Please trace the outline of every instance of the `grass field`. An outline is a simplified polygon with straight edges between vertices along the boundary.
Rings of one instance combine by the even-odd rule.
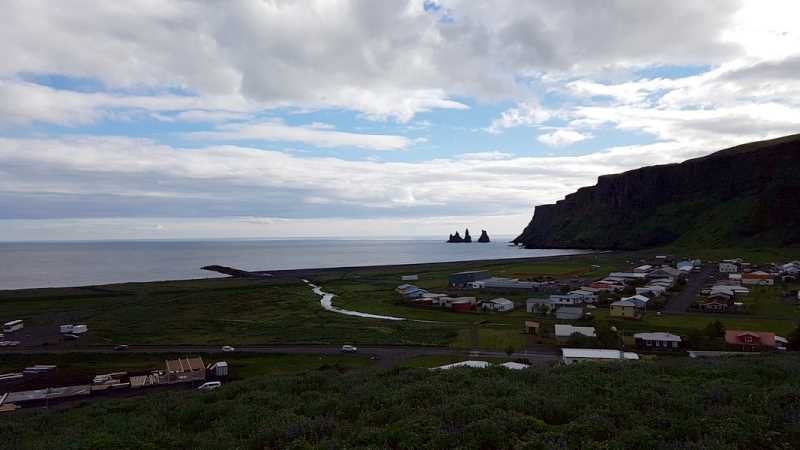
[[[435,292],[446,292],[448,274],[459,271],[485,269],[493,275],[523,278],[551,277],[555,278],[574,277],[601,278],[611,271],[627,269],[648,256],[666,252],[662,249],[636,253],[606,253],[522,260],[501,260],[322,271],[312,276],[314,282],[335,295],[334,306],[370,313],[402,317],[414,320],[397,322],[349,317],[325,311],[319,306],[319,297],[298,279],[280,278],[269,280],[216,279],[121,284],[95,287],[0,291],[0,320],[26,319],[26,330],[47,329],[57,338],[57,325],[65,323],[86,323],[91,331],[81,344],[189,344],[232,345],[283,343],[331,344],[352,343],[359,345],[376,344],[448,345],[460,348],[482,347],[501,351],[510,346],[520,349],[526,347],[526,338],[521,332],[523,321],[533,318],[523,310],[527,295],[478,293],[479,300],[503,296],[516,301],[518,309],[508,313],[459,313],[434,308],[424,309],[403,304],[394,290],[404,274],[418,274],[420,278],[415,284]],[[798,286],[756,290],[751,297],[751,317],[735,317],[723,315],[646,315],[642,321],[609,320],[604,309],[595,310],[595,321],[607,321],[624,330],[689,332],[719,318],[727,327],[774,331],[783,335],[793,329],[800,318],[798,308],[781,300],[776,292]],[[706,253],[726,257],[739,255],[738,249],[724,253],[714,250]],[[779,261],[777,252],[757,252],[762,258]],[[536,318],[550,327],[553,319]]]

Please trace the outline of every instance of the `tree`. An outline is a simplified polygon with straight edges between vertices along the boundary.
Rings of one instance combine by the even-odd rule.
[[[712,338],[719,338],[724,337],[726,330],[722,322],[718,319],[713,322],[709,323],[705,328],[705,334]]]
[[[800,351],[800,322],[796,329],[791,332],[787,337],[788,343],[787,350]]]

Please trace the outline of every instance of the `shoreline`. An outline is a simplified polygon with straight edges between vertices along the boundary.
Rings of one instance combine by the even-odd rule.
[[[564,251],[577,251],[581,253],[571,253],[559,255],[534,256],[520,257],[462,260],[433,262],[345,266],[310,268],[245,271],[240,269],[232,268],[255,275],[251,277],[226,275],[212,270],[208,272],[210,276],[201,278],[178,278],[143,281],[124,281],[96,284],[66,285],[14,288],[5,289],[0,287],[0,292],[16,292],[33,290],[70,288],[81,289],[97,288],[105,286],[128,284],[162,283],[230,279],[248,279],[259,280],[282,279],[301,279],[318,275],[345,271],[394,270],[417,270],[423,268],[439,268],[443,266],[459,264],[490,264],[517,263],[529,261],[555,260],[582,256],[619,253],[623,252],[596,250],[598,251],[568,249]]]

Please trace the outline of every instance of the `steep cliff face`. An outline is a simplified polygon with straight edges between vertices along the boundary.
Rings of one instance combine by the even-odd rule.
[[[676,164],[647,167],[619,174],[599,177],[597,185],[580,189],[555,204],[537,206],[532,221],[513,242],[533,248],[639,249],[673,243],[703,246],[742,245],[790,245],[800,243],[800,134],[783,138],[747,144]]]

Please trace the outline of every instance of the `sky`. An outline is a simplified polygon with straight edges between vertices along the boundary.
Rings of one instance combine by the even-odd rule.
[[[655,164],[678,162],[742,143],[800,132],[800,1],[539,0],[535,1],[384,0],[90,1],[0,0],[0,185],[0,241],[122,239],[443,236],[466,227],[496,235],[516,235],[528,223],[535,205],[551,203],[604,175]]]

